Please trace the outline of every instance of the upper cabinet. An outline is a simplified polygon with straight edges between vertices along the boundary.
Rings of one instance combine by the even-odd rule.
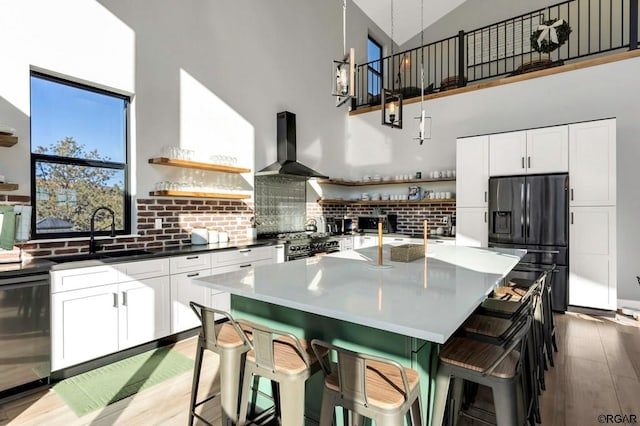
[[[489,176],[503,176],[529,174],[554,173],[565,173],[569,171],[568,148],[568,125],[550,127],[523,131],[503,133],[489,136]]]
[[[457,178],[456,185],[457,207],[485,207],[488,205],[489,151],[489,136],[484,136],[470,137],[457,139],[456,158],[456,162]]]
[[[612,119],[602,120],[569,125],[569,160],[570,182],[570,206],[608,206],[616,204],[616,120]]]

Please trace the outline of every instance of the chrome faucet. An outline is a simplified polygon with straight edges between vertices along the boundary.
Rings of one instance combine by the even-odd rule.
[[[89,253],[95,253],[97,248],[95,240],[95,218],[98,212],[102,210],[106,210],[111,216],[111,233],[110,235],[112,238],[116,236],[115,231],[115,214],[113,210],[106,206],[97,207],[93,212],[91,216],[90,225],[90,232]]]

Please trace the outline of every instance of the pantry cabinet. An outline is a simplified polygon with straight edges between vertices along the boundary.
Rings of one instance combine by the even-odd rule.
[[[616,265],[616,219],[615,206],[596,206],[592,207],[570,207],[570,251],[569,304],[579,306],[610,310],[617,310]]]
[[[457,183],[456,190],[457,194],[456,217],[456,245],[487,247],[488,233],[487,215],[488,209],[489,152],[489,135],[475,137],[459,138],[457,142]]]
[[[569,163],[570,185],[570,206],[604,206],[616,204],[616,119],[611,119],[573,124],[569,126]]]

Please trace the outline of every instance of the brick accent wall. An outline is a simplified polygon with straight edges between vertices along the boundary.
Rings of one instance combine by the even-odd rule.
[[[138,213],[136,219],[139,236],[127,236],[105,239],[101,237],[98,241],[104,250],[116,250],[142,248],[155,248],[190,244],[190,231],[196,227],[210,227],[215,229],[227,231],[231,241],[246,239],[246,230],[250,225],[250,220],[254,215],[254,207],[252,202],[216,200],[154,198],[137,199],[137,207]],[[79,240],[47,242],[31,242],[18,245],[23,251],[23,256],[32,257],[75,254],[88,252],[89,238]],[[162,219],[162,229],[153,229],[157,218]]]
[[[442,222],[443,217],[449,215],[455,218],[456,208],[456,203],[403,204],[391,202],[387,204],[366,205],[360,204],[340,204],[320,205],[317,203],[307,203],[307,216],[310,217],[322,215],[329,217],[337,217],[352,218],[355,222],[358,215],[372,215],[375,207],[385,213],[398,215],[398,233],[411,234],[423,234],[423,222],[426,218],[429,223],[435,226],[444,226]]]

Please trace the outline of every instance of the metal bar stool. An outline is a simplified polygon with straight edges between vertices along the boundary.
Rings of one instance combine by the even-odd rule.
[[[201,321],[201,328],[198,341],[191,394],[189,424],[192,425],[195,417],[209,425],[213,425],[194,411],[197,407],[218,396],[221,398],[221,411],[222,425],[226,425],[237,421],[238,405],[238,394],[244,362],[244,355],[250,348],[250,342],[238,323],[227,312],[204,306],[192,301],[189,305]],[[204,353],[206,349],[218,354],[220,360],[219,364],[220,392],[197,402],[197,398]],[[216,324],[215,319],[216,314],[226,318],[227,322]]]
[[[461,379],[492,387],[497,425],[502,426],[522,425],[526,421],[524,396],[525,387],[522,381],[522,374],[524,355],[532,322],[532,314],[524,310],[523,314],[526,320],[520,323],[516,332],[506,345],[497,345],[463,337],[453,337],[443,347],[439,355],[439,359],[434,402],[433,425],[441,425],[444,418],[448,392],[451,379]],[[453,416],[457,415],[456,411]]]
[[[544,373],[546,365],[543,333],[544,333],[542,308],[540,303],[542,284],[546,278],[544,271],[526,290],[521,296],[508,298],[503,296],[492,297],[485,299],[481,305],[477,310],[477,313],[512,320],[518,317],[532,299],[535,302],[533,306],[533,321],[531,343],[535,355],[536,377],[540,391],[545,389]],[[502,287],[498,289],[498,296],[500,293]]]
[[[512,320],[480,314],[473,314],[466,320],[462,327],[464,336],[493,344],[502,345],[511,340],[522,324],[535,308],[534,304],[537,300],[529,297],[528,308],[519,316]],[[525,401],[530,402],[525,406],[526,416],[533,424],[542,422],[538,397],[539,393],[539,384],[537,380],[538,369],[536,355],[532,344],[533,338],[532,333],[534,328],[530,327],[523,368],[523,378],[525,385]],[[478,386],[467,386],[469,391],[464,395],[473,401]],[[460,402],[458,397],[456,403]]]
[[[251,322],[239,320],[245,330],[249,329],[253,339],[249,342],[250,350],[246,355],[241,395],[240,411],[237,426],[244,426],[247,422],[249,400],[254,376],[263,377],[277,383],[277,395],[273,395],[276,408],[276,415],[280,417],[280,424],[287,426],[299,426],[304,424],[305,382],[311,375],[320,370],[318,360],[307,341],[287,332],[275,330],[265,326]],[[320,352],[319,357],[325,356]]]
[[[553,357],[554,353],[558,351],[557,345],[555,324],[552,306],[553,306],[552,291],[553,272],[557,269],[554,264],[547,269],[536,269],[537,272],[547,273],[544,277],[540,276],[537,280],[543,278],[542,293],[543,332],[543,336],[544,340],[546,357],[550,365],[554,367],[554,361]],[[518,291],[522,291],[528,289],[535,281],[519,278],[513,278],[509,280],[509,288]]]
[[[412,426],[422,425],[419,376],[415,370],[407,368],[392,360],[371,355],[355,352],[315,339],[311,343],[314,351],[319,358],[328,351],[336,354],[337,364],[329,362],[329,357],[322,357],[320,362],[325,376],[320,422],[320,426],[329,426],[333,423],[335,408],[339,406],[352,412],[355,425],[360,423],[362,416],[374,419],[376,426],[384,425],[403,426],[406,413],[410,413]]]

